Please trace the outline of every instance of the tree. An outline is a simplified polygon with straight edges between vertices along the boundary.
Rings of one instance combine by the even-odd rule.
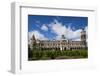
[[[28,58],[32,58],[32,49],[31,51],[29,44],[28,46]]]

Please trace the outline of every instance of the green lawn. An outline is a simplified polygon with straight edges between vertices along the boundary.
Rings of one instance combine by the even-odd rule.
[[[33,60],[45,60],[58,59],[75,59],[84,58],[88,58],[88,51],[86,50],[72,50],[74,51],[67,50],[63,51],[57,50],[59,51],[55,50],[57,51],[49,50],[45,50],[39,51],[41,50],[36,50],[34,52],[34,50],[30,52],[32,53],[29,53],[28,61],[29,59],[30,61]]]

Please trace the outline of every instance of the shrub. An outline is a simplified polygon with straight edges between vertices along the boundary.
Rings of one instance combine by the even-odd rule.
[[[88,51],[86,50],[79,50],[69,51],[71,50],[64,51],[56,50],[58,51],[50,50],[35,50],[37,49],[30,51],[32,52],[31,55],[33,55],[29,58],[32,58],[34,60],[46,59],[50,59],[63,58],[61,57],[65,58],[64,57],[68,59],[69,58],[84,58],[88,57]]]

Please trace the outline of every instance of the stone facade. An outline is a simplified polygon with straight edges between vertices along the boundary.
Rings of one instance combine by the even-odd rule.
[[[30,48],[32,49],[32,48],[35,44],[36,48],[38,48],[40,50],[61,50],[59,51],[68,50],[74,50],[83,49],[87,49],[86,35],[86,31],[82,30],[80,33],[80,35],[81,41],[77,41],[67,40],[64,36],[63,34],[62,37],[60,40],[51,40],[53,41],[49,40],[41,40],[35,39],[35,38],[34,34],[31,40]]]

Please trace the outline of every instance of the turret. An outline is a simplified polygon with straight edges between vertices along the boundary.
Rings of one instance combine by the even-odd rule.
[[[36,41],[34,34],[31,39],[31,40],[33,44],[37,42]]]
[[[82,28],[81,35],[81,40],[82,42],[86,42],[86,31],[83,29]]]
[[[64,35],[62,35],[62,39],[66,39]]]
[[[30,49],[32,50],[34,45],[36,45],[36,40],[34,34],[31,39]]]
[[[83,29],[82,28],[81,35],[81,42],[83,46],[83,48],[87,48],[86,37],[86,31]]]

